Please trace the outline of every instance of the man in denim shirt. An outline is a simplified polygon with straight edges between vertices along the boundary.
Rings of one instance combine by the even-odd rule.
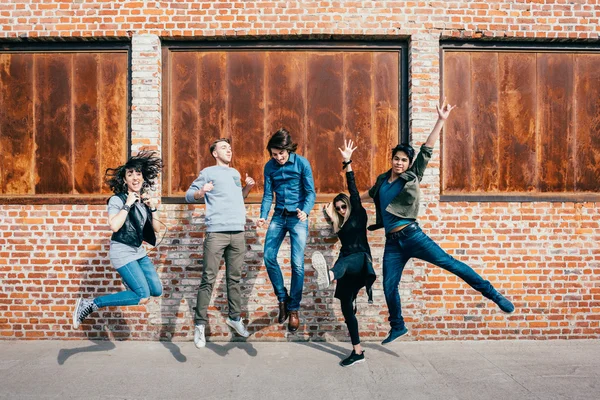
[[[273,158],[266,163],[264,170],[264,192],[261,206],[260,217],[256,225],[261,228],[265,223],[271,207],[274,192],[276,197],[274,212],[265,238],[264,255],[265,265],[279,303],[279,313],[278,322],[283,324],[289,315],[288,331],[295,332],[299,326],[298,312],[302,296],[304,277],[304,252],[308,235],[308,215],[313,207],[316,197],[312,172],[310,165],[307,159],[294,153],[298,145],[292,142],[290,133],[282,128],[273,134],[267,145],[267,150]],[[287,232],[289,232],[291,245],[291,263],[292,275],[289,294],[284,284],[282,272],[277,260],[278,251]]]

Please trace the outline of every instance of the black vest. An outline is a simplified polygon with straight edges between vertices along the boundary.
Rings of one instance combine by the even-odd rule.
[[[144,204],[146,208],[147,214],[146,223],[142,226],[143,217],[141,213],[134,204],[131,208],[122,227],[116,232],[112,233],[111,240],[132,246],[137,247],[141,246],[143,240],[155,247],[156,244],[156,236],[152,224],[152,214],[148,206]],[[120,193],[115,195],[118,196],[125,204],[127,197],[126,193]]]

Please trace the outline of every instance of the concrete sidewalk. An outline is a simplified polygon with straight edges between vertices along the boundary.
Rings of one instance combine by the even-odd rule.
[[[205,349],[197,350],[191,342],[176,342],[0,341],[0,399],[279,399],[283,400],[368,399],[503,399],[600,399],[600,340],[575,341],[396,342],[385,347],[375,343],[364,343],[367,362],[347,368],[338,367],[338,362],[350,353],[351,343],[309,342],[272,343],[242,342],[208,343]]]

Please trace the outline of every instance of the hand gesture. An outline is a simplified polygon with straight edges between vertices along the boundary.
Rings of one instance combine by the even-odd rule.
[[[446,103],[445,97],[442,106],[436,105],[437,110],[438,114],[440,120],[446,120],[450,114],[450,112],[457,106],[452,106]]]
[[[253,178],[249,177],[247,173],[244,175],[246,175],[245,182],[246,186],[254,186],[255,184],[255,182]]]
[[[154,210],[158,207],[159,203],[159,199],[155,197],[150,197],[150,196],[146,194],[147,195],[142,196],[142,200],[150,209]]]
[[[352,140],[348,140],[348,141],[344,140],[344,148],[338,148],[342,155],[344,161],[349,161],[351,158],[351,156],[356,149],[357,147],[358,146],[354,147],[353,148],[354,144]]]
[[[266,220],[263,218],[259,218],[256,223],[257,227],[262,229],[265,224]]]
[[[306,220],[307,218],[307,214],[303,211],[298,208],[296,209],[297,213],[297,216],[301,222],[307,221]]]
[[[138,193],[134,192],[129,192],[125,203],[126,205],[131,206],[137,201],[138,201],[140,197]]]
[[[203,185],[202,189],[204,193],[208,192],[212,191],[212,190],[214,187],[213,182],[211,181]]]

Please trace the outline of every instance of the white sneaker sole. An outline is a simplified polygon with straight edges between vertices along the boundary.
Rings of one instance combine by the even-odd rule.
[[[234,330],[238,335],[243,337],[246,338],[250,336],[249,332],[247,331],[241,331],[232,323],[234,322],[229,319],[227,319],[226,322],[226,324]]]
[[[78,318],[77,319],[78,311],[82,298],[78,298],[76,302],[75,307],[73,312],[72,323],[74,329],[78,329],[80,324]]]
[[[329,286],[329,278],[328,276],[329,272],[327,269],[327,264],[325,259],[321,252],[314,252],[312,255],[312,265],[317,274],[317,284],[319,289],[322,290]]]
[[[365,361],[364,357],[363,359],[356,361],[354,363],[347,365],[340,364],[341,366],[345,368],[350,367],[354,365],[359,364],[365,362]]]

